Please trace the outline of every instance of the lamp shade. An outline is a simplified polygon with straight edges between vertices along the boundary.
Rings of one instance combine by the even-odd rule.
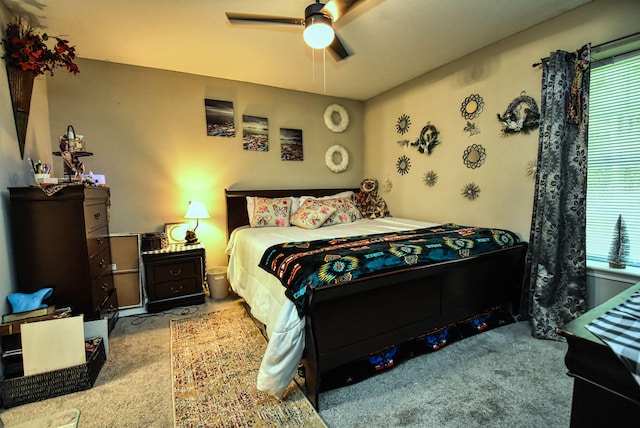
[[[211,218],[205,207],[203,203],[199,201],[189,201],[189,207],[184,217],[184,218],[188,219],[192,219]]]
[[[311,47],[315,49],[322,49],[328,46],[334,40],[335,34],[331,24],[331,20],[325,16],[319,14],[317,15],[313,15],[306,18],[305,25],[305,29],[303,33],[303,37],[306,43]]]

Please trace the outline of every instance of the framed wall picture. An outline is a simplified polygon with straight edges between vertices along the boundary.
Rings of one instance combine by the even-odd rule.
[[[168,239],[169,245],[176,244],[183,244],[186,242],[185,239],[186,232],[188,228],[188,223],[184,222],[180,223],[165,223],[165,232]]]
[[[303,161],[303,151],[302,130],[284,128],[280,128],[281,152],[281,160],[286,161]]]
[[[235,137],[235,122],[234,117],[233,102],[207,99],[204,100],[204,101],[208,136]]]
[[[243,115],[243,150],[264,151],[268,151],[269,146],[268,133],[268,119],[265,118],[247,115]]]

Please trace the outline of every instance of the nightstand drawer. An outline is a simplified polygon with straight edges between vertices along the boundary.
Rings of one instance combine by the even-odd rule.
[[[175,281],[163,282],[154,284],[149,286],[149,294],[154,296],[155,299],[164,299],[198,293],[202,293],[202,285],[196,277]]]
[[[185,279],[195,279],[200,269],[200,264],[201,262],[199,258],[192,258],[188,259],[184,259],[179,261],[174,261],[170,263],[156,263],[152,265],[152,273],[154,282],[158,283],[161,282],[173,281]]]

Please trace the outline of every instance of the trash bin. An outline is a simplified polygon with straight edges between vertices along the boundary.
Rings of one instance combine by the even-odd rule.
[[[208,284],[209,284],[211,295],[214,299],[222,299],[228,296],[229,292],[229,285],[226,276],[227,266],[220,266],[218,267],[214,267],[207,271]]]

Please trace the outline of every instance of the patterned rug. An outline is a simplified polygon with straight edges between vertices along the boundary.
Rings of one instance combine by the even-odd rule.
[[[257,374],[267,343],[256,325],[241,306],[191,318],[171,320],[171,353],[175,427],[317,427],[326,428],[325,424],[295,382],[290,383],[282,402],[256,389]]]

